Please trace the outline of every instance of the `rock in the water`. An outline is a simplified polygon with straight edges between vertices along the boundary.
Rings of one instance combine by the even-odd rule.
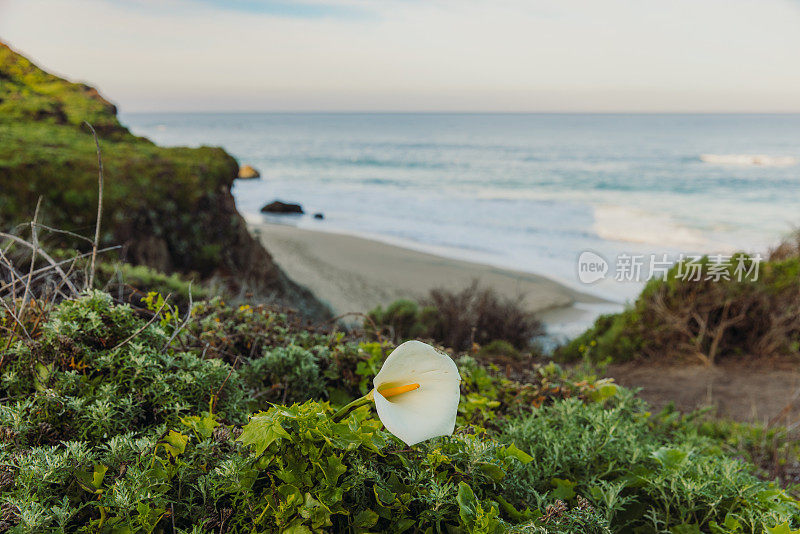
[[[277,200],[262,207],[261,212],[266,213],[291,214],[303,214],[304,212],[301,205],[293,203],[287,203]]]
[[[238,175],[238,179],[255,179],[260,177],[259,171],[253,167],[249,165],[244,165],[239,168]]]
[[[317,219],[321,220],[324,219],[324,214],[319,212],[318,213],[314,213],[313,217],[315,218],[313,219]]]

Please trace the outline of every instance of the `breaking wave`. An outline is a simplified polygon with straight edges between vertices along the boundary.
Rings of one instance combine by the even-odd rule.
[[[720,165],[753,166],[784,167],[795,166],[798,162],[798,158],[791,156],[775,156],[756,154],[702,154],[699,159],[705,163]]]

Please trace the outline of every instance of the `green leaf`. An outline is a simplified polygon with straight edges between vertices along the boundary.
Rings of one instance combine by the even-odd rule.
[[[465,525],[470,525],[474,523],[479,505],[470,486],[463,482],[460,481],[457,496],[457,500],[459,507],[459,514],[462,521]]]
[[[152,507],[147,503],[139,502],[137,505],[137,510],[138,514],[137,519],[139,523],[145,532],[149,533],[153,531],[165,512],[165,508]]]
[[[272,443],[282,439],[291,439],[291,437],[284,429],[281,425],[279,419],[280,414],[276,409],[271,409],[267,412],[261,412],[251,417],[250,421],[243,427],[243,431],[237,440],[242,442],[245,446],[252,445],[254,446],[256,454],[261,455]]]
[[[375,497],[379,504],[386,506],[390,505],[396,500],[396,494],[380,486],[376,485],[375,484],[374,489]]]
[[[102,485],[103,480],[106,473],[108,469],[108,467],[102,464],[95,464],[95,466],[92,478],[92,484],[95,489],[99,489]]]
[[[214,428],[220,426],[213,414],[206,412],[203,417],[197,416],[187,416],[182,418],[181,422],[190,428],[204,438],[209,439],[213,434]]]
[[[164,482],[170,479],[170,475],[163,467],[160,461],[152,468],[145,471],[145,475],[154,481]]]
[[[769,534],[800,534],[800,530],[792,530],[789,522],[785,522],[777,526],[771,527],[766,527],[766,532]]]
[[[651,454],[665,469],[674,470],[680,467],[686,460],[688,456],[687,452],[676,449],[666,447],[662,447]]]
[[[523,511],[518,510],[510,503],[501,496],[495,496],[501,509],[507,517],[516,523],[520,523],[526,521],[537,518],[537,514],[541,516],[541,512],[537,511],[533,512],[528,507]]]
[[[462,522],[468,532],[474,534],[493,534],[501,530],[501,525],[498,519],[499,511],[493,502],[486,512],[479,501],[476,498],[471,488],[465,482],[460,482],[456,500],[459,505],[459,515]]]
[[[287,509],[293,509],[302,505],[304,501],[303,495],[296,486],[288,484],[283,484],[277,489],[277,494],[280,499],[281,505]]]
[[[170,430],[168,434],[159,443],[174,457],[176,457],[184,452],[189,439],[189,436]]]
[[[515,458],[523,464],[527,464],[531,462],[534,458],[530,455],[516,447],[514,443],[505,448],[504,452],[506,456]]]
[[[567,501],[575,497],[576,495],[574,488],[577,483],[569,480],[556,478],[551,478],[551,484],[556,488],[550,493],[551,497]]]
[[[498,466],[494,464],[485,462],[481,462],[477,464],[477,465],[480,472],[488,477],[495,482],[501,481],[505,476],[505,472]]]
[[[336,485],[339,477],[346,472],[347,469],[340,457],[333,455],[327,459],[327,465],[322,467],[326,481],[331,485]]]
[[[417,523],[414,519],[408,518],[400,518],[393,524],[392,531],[397,533],[401,533],[415,526]]]
[[[693,524],[684,523],[684,524],[674,526],[669,529],[672,534],[702,534],[699,525]]]
[[[297,524],[289,527],[283,530],[282,529],[282,534],[312,534],[312,531],[306,526],[301,524]]]
[[[312,521],[312,527],[316,529],[325,526],[331,526],[330,516],[331,514],[330,509],[307,492],[305,495],[305,499],[303,504],[300,508],[299,512],[302,517]]]
[[[595,402],[602,402],[617,395],[619,387],[610,380],[614,379],[604,379],[596,382],[595,385],[595,390],[590,393],[591,400]]]
[[[710,521],[709,526],[712,534],[729,534],[742,532],[741,524],[731,513],[727,513],[723,525],[721,525],[715,521]]]
[[[379,518],[378,514],[371,510],[367,509],[360,512],[354,517],[353,522],[353,526],[359,528],[370,528],[374,526],[377,522]]]
[[[34,384],[36,391],[41,392],[45,391],[48,387],[48,382],[50,378],[54,373],[54,364],[52,363],[45,365],[37,362],[35,369],[34,376]]]
[[[728,513],[725,518],[723,525],[726,528],[732,531],[737,531],[742,528],[741,524],[732,514]]]
[[[92,493],[103,493],[99,491],[101,487],[104,477],[108,469],[104,464],[95,464],[93,471],[80,471],[76,473],[76,477],[79,484],[83,489]]]

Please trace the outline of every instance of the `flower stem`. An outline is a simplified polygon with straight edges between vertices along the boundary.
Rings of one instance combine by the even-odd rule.
[[[373,401],[373,394],[374,390],[371,390],[369,393],[351,402],[337,411],[333,416],[333,419],[336,421],[343,417],[352,410],[356,408],[367,404]]]

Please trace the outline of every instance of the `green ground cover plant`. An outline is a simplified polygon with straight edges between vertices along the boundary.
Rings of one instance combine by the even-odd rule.
[[[800,528],[798,503],[789,490],[759,478],[757,467],[733,456],[730,429],[706,427],[669,413],[653,415],[629,392],[597,377],[570,375],[555,365],[532,366],[524,378],[468,355],[455,354],[463,381],[456,433],[409,447],[384,430],[374,411],[364,406],[337,420],[333,410],[364,393],[393,344],[367,341],[356,334],[301,325],[292,314],[267,306],[231,305],[219,298],[194,303],[189,317],[157,293],[149,294],[138,308],[115,302],[108,293],[92,291],[53,305],[33,309],[22,318],[29,340],[3,314],[0,345],[7,347],[0,370],[0,472],[1,528],[16,532],[385,532],[761,532],[792,532]]]

